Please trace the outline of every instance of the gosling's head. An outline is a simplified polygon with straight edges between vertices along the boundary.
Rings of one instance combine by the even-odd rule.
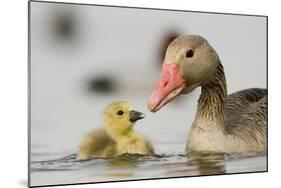
[[[148,107],[150,111],[155,112],[181,94],[185,94],[192,91],[195,87],[206,85],[214,79],[215,74],[217,67],[219,63],[218,55],[208,42],[207,40],[200,36],[196,35],[191,35],[187,36],[182,36],[177,38],[173,41],[168,46],[163,64],[162,72],[160,77],[160,81],[156,84],[152,94],[151,95],[148,102]]]
[[[143,113],[135,111],[132,108],[128,103],[124,102],[115,102],[106,107],[103,113],[103,117],[107,131],[113,136],[116,135],[125,135],[130,131],[133,129],[133,125],[135,124],[137,120],[143,119],[145,117]]]

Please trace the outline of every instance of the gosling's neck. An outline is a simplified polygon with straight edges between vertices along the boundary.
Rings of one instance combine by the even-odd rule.
[[[111,130],[113,129],[107,128],[106,129],[109,135],[117,144],[120,143],[126,142],[130,140],[135,134],[134,129],[133,131],[133,127],[130,128],[122,131]]]
[[[227,94],[227,89],[225,76],[222,64],[219,62],[213,81],[207,84],[202,86],[201,93],[198,103],[197,107],[197,111],[195,119],[192,125],[200,128],[204,131],[220,131],[225,134],[225,114]]]

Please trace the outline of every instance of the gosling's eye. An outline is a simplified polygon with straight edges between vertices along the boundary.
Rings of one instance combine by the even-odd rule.
[[[120,109],[117,113],[117,115],[121,115],[119,116],[123,115],[124,112],[121,110]]]
[[[193,53],[194,55],[193,50],[188,50],[186,53],[186,57],[189,58],[193,57]]]

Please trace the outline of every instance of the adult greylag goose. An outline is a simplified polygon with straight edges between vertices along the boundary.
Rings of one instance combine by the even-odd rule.
[[[227,95],[227,89],[225,76],[223,66],[216,51],[210,45],[207,40],[200,36],[193,35],[183,36],[177,38],[171,42],[167,49],[164,61],[160,80],[156,85],[148,101],[148,107],[150,111],[155,112],[179,95],[188,93],[197,87],[201,87],[201,94],[198,101],[196,114],[188,138],[186,147],[187,151],[227,153],[234,152],[263,152],[266,150],[267,112],[267,89],[253,88],[240,91]]]
[[[135,132],[133,128],[137,120],[144,118],[144,114],[140,112],[134,111],[128,103],[120,101],[121,102],[115,102],[111,104],[107,107],[103,113],[103,117],[105,126],[105,129],[101,129],[95,130],[89,133],[83,140],[80,145],[79,151],[77,155],[77,159],[82,160],[93,158],[93,157],[108,158],[119,156],[125,154],[154,155],[154,150],[152,146],[148,140],[139,133]]]

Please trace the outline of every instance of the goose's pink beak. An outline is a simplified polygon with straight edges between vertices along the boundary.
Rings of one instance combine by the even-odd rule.
[[[186,87],[186,83],[182,76],[181,77],[179,66],[179,65],[174,63],[172,64],[163,64],[160,80],[156,85],[148,101],[148,108],[151,112],[155,112],[159,110],[159,109],[179,95],[180,95],[182,90]]]

